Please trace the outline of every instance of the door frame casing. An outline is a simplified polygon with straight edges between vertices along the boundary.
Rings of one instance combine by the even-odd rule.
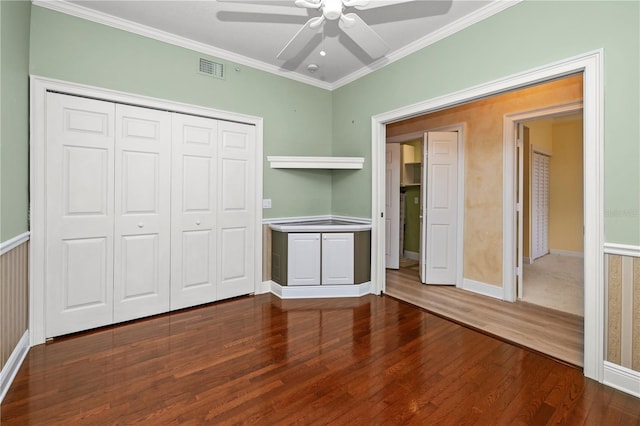
[[[384,147],[386,143],[386,124],[447,108],[489,96],[578,73],[583,73],[584,89],[584,164],[591,173],[585,175],[585,264],[590,265],[585,270],[592,278],[585,282],[584,353],[584,375],[601,382],[603,378],[604,364],[604,242],[604,204],[603,200],[604,150],[604,88],[603,48],[505,77],[476,86],[375,115],[371,117],[372,177],[372,253],[371,278],[374,285],[372,292],[379,294],[385,287],[384,248],[384,172]],[[503,208],[503,222],[506,217],[514,218],[510,208]]]
[[[516,182],[518,178],[516,174],[516,149],[515,127],[520,123],[537,119],[548,118],[583,111],[583,125],[586,125],[586,117],[584,107],[584,101],[576,101],[566,103],[507,114],[503,118],[503,244],[503,300],[514,302],[517,296],[515,274],[516,263],[517,223],[515,219],[516,213]],[[585,216],[587,207],[586,198],[586,190],[585,195]],[[519,216],[522,221],[523,215],[522,208]],[[583,144],[586,148],[585,141],[586,133],[583,137]],[[586,172],[586,154],[584,160]],[[586,233],[586,215],[585,217],[585,231]],[[586,189],[586,178],[584,184]],[[585,243],[587,237],[585,233]]]
[[[255,210],[253,219],[255,244],[254,251],[254,290],[256,294],[262,292],[262,214],[261,203],[263,192],[263,117],[235,113],[109,89],[32,75],[30,79],[30,225],[31,231],[29,277],[29,325],[30,347],[45,342],[45,261],[46,245],[45,236],[46,224],[44,212],[46,208],[45,191],[46,97],[47,92],[55,92],[154,109],[158,109],[221,120],[237,122],[256,126],[255,171]]]
[[[400,143],[415,140],[419,138],[424,139],[425,134],[432,132],[458,132],[457,149],[458,147],[457,170],[458,181],[457,184],[457,202],[458,206],[457,215],[457,230],[456,243],[457,247],[456,260],[456,281],[455,286],[458,288],[463,288],[463,252],[464,234],[463,230],[464,226],[464,204],[465,178],[464,158],[466,135],[466,122],[460,122],[455,124],[430,128],[423,130],[386,138],[386,143]],[[423,141],[423,150],[425,149]],[[421,251],[419,256],[422,257]],[[381,292],[385,291],[384,287]]]

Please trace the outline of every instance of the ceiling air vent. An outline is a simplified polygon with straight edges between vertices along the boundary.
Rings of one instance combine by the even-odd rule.
[[[214,62],[200,57],[199,68],[199,72],[210,76],[222,79],[224,78],[224,65],[219,63]]]

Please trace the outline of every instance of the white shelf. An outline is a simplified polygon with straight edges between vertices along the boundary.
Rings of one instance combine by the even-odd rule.
[[[268,156],[267,159],[270,163],[271,168],[306,169],[363,169],[364,157],[316,157],[294,156]]]

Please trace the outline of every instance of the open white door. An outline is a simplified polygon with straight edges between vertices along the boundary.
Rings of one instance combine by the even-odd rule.
[[[399,269],[399,244],[400,220],[399,216],[400,212],[400,167],[401,161],[400,154],[401,150],[400,144],[396,143],[386,144],[386,174],[385,183],[386,187],[385,198],[385,250],[386,268]]]
[[[457,199],[458,159],[457,146],[458,132],[427,132],[425,136],[425,145],[423,151],[427,153],[424,159],[423,183],[422,187],[423,207],[421,238],[421,279],[423,283],[452,285],[456,285],[457,245]]]

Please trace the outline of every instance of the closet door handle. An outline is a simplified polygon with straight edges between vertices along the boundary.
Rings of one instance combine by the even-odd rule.
[[[196,220],[195,224],[198,225],[202,224],[201,223],[200,220]]]
[[[142,228],[144,227],[144,223],[140,222],[138,224],[138,228]]]

